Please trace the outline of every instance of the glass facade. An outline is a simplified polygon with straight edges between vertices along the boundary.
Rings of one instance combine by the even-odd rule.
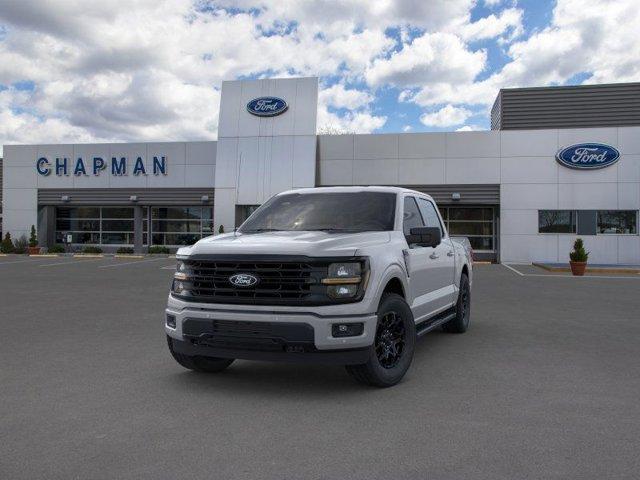
[[[538,210],[538,233],[574,234],[583,235],[605,234],[638,235],[638,212],[633,210]]]
[[[186,245],[191,245],[203,237],[208,236],[213,234],[213,207],[189,206],[183,207],[150,207],[151,213],[151,239],[153,245],[179,246]]]
[[[539,233],[576,233],[576,212],[571,210],[540,210],[538,213],[538,229]]]
[[[65,243],[65,236],[71,235],[71,243],[78,244],[117,245],[134,245],[134,207],[56,207],[56,224],[55,237],[56,243]]]
[[[135,207],[56,207],[55,243],[63,243],[70,234],[72,244],[117,245],[134,246],[134,223]],[[213,207],[191,206],[173,207],[143,207],[143,245],[148,245],[151,237],[151,245],[179,246],[192,244],[201,238],[213,234]]]
[[[493,252],[496,248],[494,211],[493,207],[454,207],[440,207],[440,211],[450,236],[463,236],[468,238],[474,251],[482,251]]]
[[[597,234],[638,234],[637,221],[637,211],[629,210],[605,210],[597,212]]]

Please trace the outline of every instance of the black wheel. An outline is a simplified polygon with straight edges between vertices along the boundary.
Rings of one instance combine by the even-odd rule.
[[[470,320],[471,293],[468,276],[464,272],[461,276],[460,287],[458,299],[456,306],[456,317],[450,321],[443,325],[443,331],[451,333],[464,333],[468,328]]]
[[[378,311],[378,320],[374,342],[371,347],[370,356],[368,362],[362,365],[346,366],[347,372],[360,382],[369,385],[380,387],[389,387],[394,385],[402,379],[411,364],[414,352],[416,337],[414,320],[411,310],[403,298],[396,294],[383,294]]]
[[[191,356],[178,353],[174,351],[171,337],[167,336],[168,346],[171,354],[178,364],[189,370],[212,373],[219,372],[225,369],[233,363],[234,359],[229,359],[210,357]]]

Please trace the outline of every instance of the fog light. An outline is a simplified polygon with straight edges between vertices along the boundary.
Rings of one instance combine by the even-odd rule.
[[[364,328],[364,323],[350,323],[348,324],[332,324],[332,336],[337,338],[342,337],[349,337],[362,335]]]
[[[348,298],[353,297],[357,293],[358,285],[356,284],[348,284],[344,285],[330,285],[327,290],[327,293],[329,297],[338,299],[343,298]]]
[[[173,315],[166,314],[166,325],[171,328],[175,329],[176,327],[176,317]]]

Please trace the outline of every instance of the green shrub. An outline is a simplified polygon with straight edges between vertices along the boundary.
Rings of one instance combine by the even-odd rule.
[[[19,254],[23,254],[27,252],[28,242],[27,238],[25,235],[21,235],[14,243],[14,253]]]
[[[118,248],[116,253],[119,254],[132,254],[134,253],[134,249],[130,247],[122,247]]]
[[[0,245],[0,250],[1,252],[6,254],[11,253],[13,253],[14,249],[14,246],[9,232],[7,232],[5,236]]]
[[[48,253],[65,253],[66,250],[65,249],[64,245],[60,244],[56,244],[48,248]]]
[[[587,262],[589,254],[589,252],[586,252],[584,246],[582,238],[577,238],[574,243],[573,250],[570,254],[570,260],[574,262]]]
[[[151,254],[168,254],[170,253],[169,249],[165,246],[158,245],[154,245],[154,246],[149,247],[148,253]]]
[[[219,226],[218,233],[221,234],[225,233],[224,227],[222,224]]]
[[[83,248],[82,252],[86,254],[100,254],[103,252],[101,248],[96,246],[87,246]]]
[[[34,225],[32,225],[31,228],[29,242],[29,247],[37,247],[38,243],[36,230]]]

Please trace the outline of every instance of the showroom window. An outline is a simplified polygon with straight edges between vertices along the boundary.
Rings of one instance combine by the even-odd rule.
[[[78,244],[132,245],[134,241],[134,207],[56,207],[56,226],[55,237],[57,243],[64,243],[66,235],[71,235],[71,243]]]
[[[540,210],[538,213],[538,229],[539,233],[576,233],[576,212],[571,210]]]
[[[637,211],[629,210],[602,210],[597,212],[597,234],[638,234],[637,223]]]
[[[490,207],[441,207],[440,211],[450,236],[463,236],[468,238],[474,251],[495,251],[495,233],[494,210]]]
[[[165,245],[170,246],[191,245],[203,237],[208,236],[213,234],[213,207],[187,206],[184,207],[151,207],[151,237],[153,245]]]

